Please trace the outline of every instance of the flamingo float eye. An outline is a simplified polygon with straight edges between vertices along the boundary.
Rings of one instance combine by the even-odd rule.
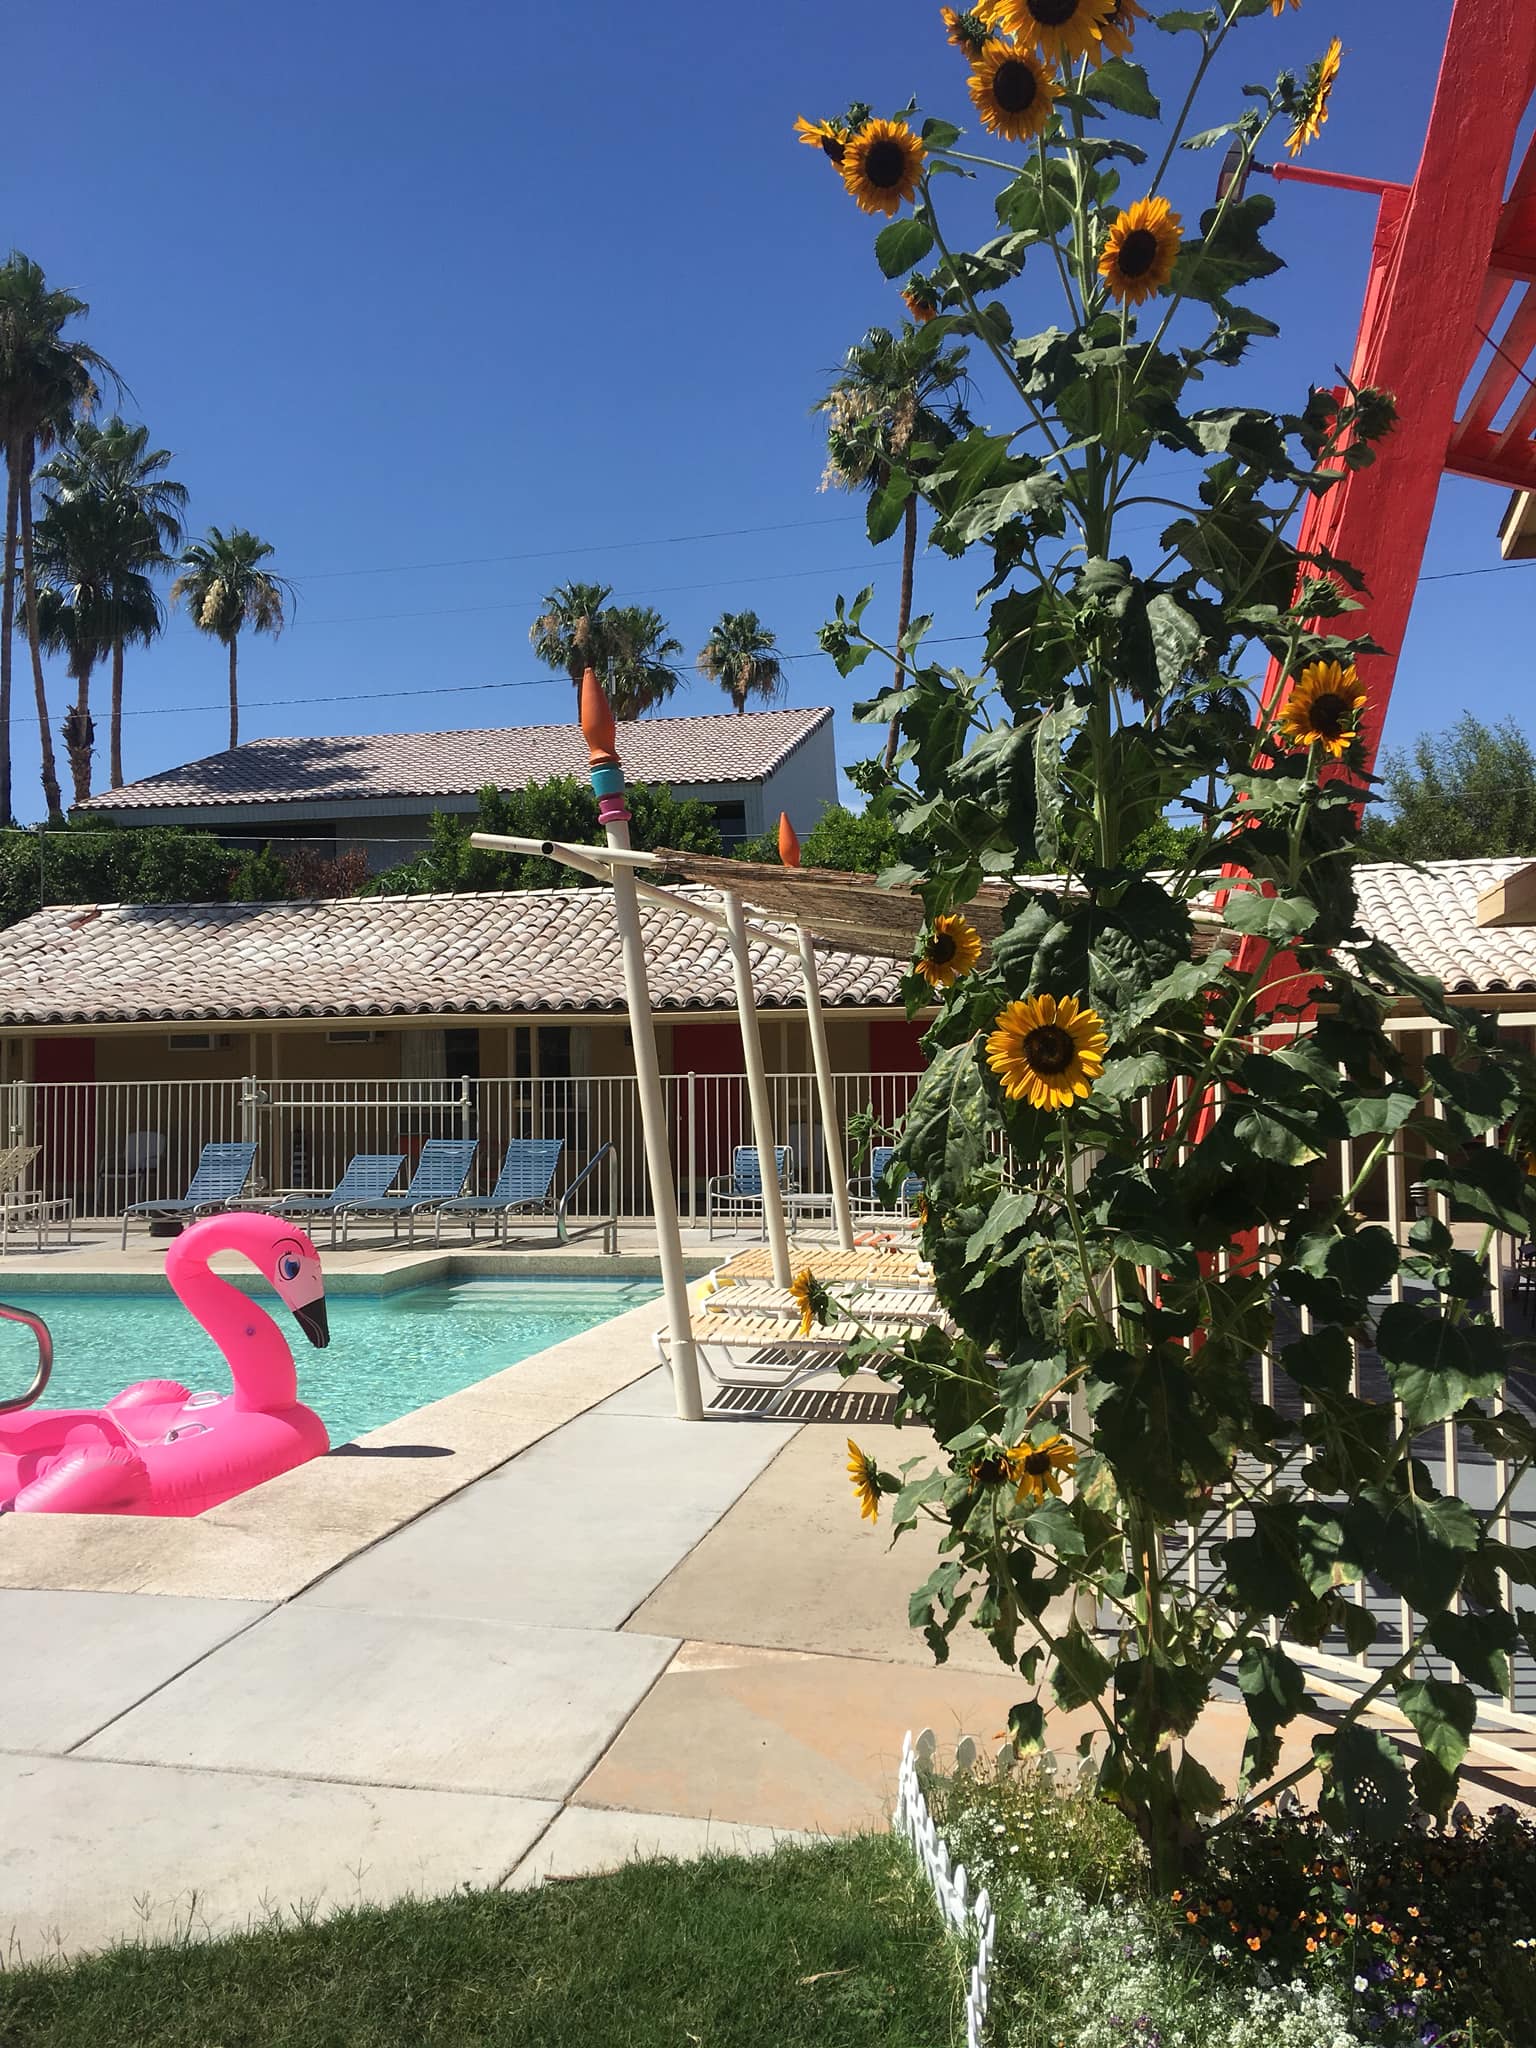
[[[296,1255],[290,1253],[284,1255],[279,1262],[279,1272],[282,1277],[290,1282],[298,1278],[301,1268],[301,1262]]]

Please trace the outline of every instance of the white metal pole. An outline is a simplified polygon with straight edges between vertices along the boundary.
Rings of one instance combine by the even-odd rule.
[[[854,1238],[841,1133],[839,1127],[825,1021],[820,997],[818,971],[811,932],[799,926],[798,935],[809,1031],[833,1210],[840,1247],[852,1251]]]
[[[741,899],[731,890],[723,893],[731,949],[755,1143],[759,1156],[764,1214],[776,1286],[789,1288],[792,1277],[782,1189],[776,1168],[776,1144],[762,1044],[758,1024],[748,938]]]
[[[668,1131],[633,867],[616,861],[612,881],[644,1139],[670,1339],[670,1361],[677,1415],[687,1421],[703,1420],[703,1407],[668,1139]],[[615,751],[611,712],[590,668],[584,677],[581,696],[582,724],[592,755],[591,775],[609,845],[617,852],[629,851],[629,819],[622,771]]]

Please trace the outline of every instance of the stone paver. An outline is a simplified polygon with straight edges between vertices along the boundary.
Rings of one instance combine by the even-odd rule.
[[[263,1604],[238,1601],[135,1597],[128,1595],[0,1590],[0,1750],[66,1752],[268,1612]],[[18,1518],[7,1518],[6,1536]]]
[[[602,1412],[583,1415],[495,1474],[342,1567],[301,1598],[301,1606],[481,1618],[573,1629],[616,1629],[707,1532],[795,1434],[790,1427],[713,1428],[704,1442],[698,1428],[664,1416]],[[557,1558],[551,1555],[551,1532],[559,1530]]]
[[[266,1921],[274,1911],[314,1911],[497,1884],[519,1863],[557,1810],[553,1804],[518,1799],[343,1785],[254,1775],[224,1775],[67,1759],[0,1757],[0,1805],[6,1817],[6,1849],[0,1887],[0,1961],[79,1952],[120,1940],[231,1932]]]
[[[507,1881],[510,1888],[524,1889],[548,1879],[610,1872],[635,1859],[659,1857],[685,1859],[711,1854],[743,1855],[771,1853],[781,1842],[808,1842],[818,1838],[801,1831],[746,1826],[667,1813],[644,1814],[567,1806]]]
[[[931,1725],[946,1747],[964,1732],[987,1742],[1005,1729],[1008,1709],[1021,1695],[1020,1683],[998,1664],[989,1678],[959,1670],[893,1666],[879,1662],[688,1643],[574,1796],[577,1804],[834,1833],[886,1824],[905,1731]]]
[[[908,1595],[927,1578],[937,1557],[937,1536],[922,1525],[892,1545],[885,1517],[876,1525],[861,1520],[847,1477],[845,1432],[832,1426],[805,1426],[759,1480],[633,1616],[628,1625],[637,1631],[705,1641],[863,1657],[925,1667],[933,1662],[925,1640],[908,1625]],[[859,1442],[889,1471],[924,1452],[923,1432],[880,1426],[859,1430]],[[994,1649],[979,1633],[962,1626],[952,1638],[950,1668],[993,1675],[1000,1669]],[[754,1429],[758,1424],[710,1425],[711,1429]]]
[[[670,1660],[676,1643],[635,1635],[510,1627],[479,1621],[397,1617],[288,1606],[132,1711],[84,1748],[83,1755],[119,1760],[557,1799],[575,1787]]]

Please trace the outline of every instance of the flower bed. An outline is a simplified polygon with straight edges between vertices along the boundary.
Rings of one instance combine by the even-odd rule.
[[[972,1768],[925,1781],[925,1791],[950,1852],[989,1895],[998,1923],[991,1977],[991,2040],[1000,2048],[1398,2048],[1523,2048],[1536,2010],[1536,1827],[1506,1808],[1481,1821],[1464,1812],[1442,1830],[1426,1820],[1385,1849],[1336,1833],[1308,1812],[1249,1817],[1213,1832],[1203,1870],[1169,1897],[1156,1897],[1135,1831],[1086,1784],[1063,1784],[1047,1761],[1015,1769]]]

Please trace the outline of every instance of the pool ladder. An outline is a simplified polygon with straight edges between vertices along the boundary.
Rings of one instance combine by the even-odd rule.
[[[22,1323],[32,1330],[38,1346],[38,1362],[35,1376],[29,1389],[18,1397],[0,1399],[0,1415],[28,1408],[39,1400],[48,1385],[53,1364],[53,1345],[50,1330],[41,1318],[21,1308],[0,1303],[0,1317]]]

